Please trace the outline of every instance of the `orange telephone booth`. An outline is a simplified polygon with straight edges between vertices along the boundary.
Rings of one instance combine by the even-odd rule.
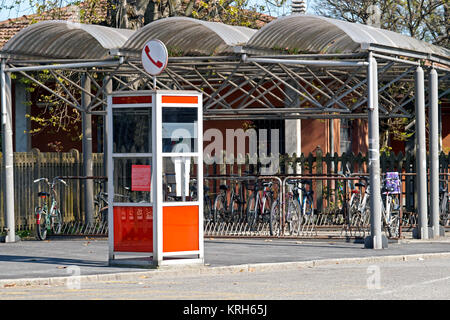
[[[110,264],[142,265],[153,266],[178,263],[204,263],[203,236],[203,200],[202,107],[202,94],[194,91],[157,91],[114,92],[108,96],[108,166],[109,234],[109,258]]]

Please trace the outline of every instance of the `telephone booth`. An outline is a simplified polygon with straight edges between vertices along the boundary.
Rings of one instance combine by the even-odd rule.
[[[109,261],[111,265],[122,265],[156,266],[179,263],[204,263],[203,238],[203,200],[202,113],[202,94],[194,91],[157,91],[112,92],[108,97],[108,163],[108,190],[109,210],[108,214],[109,230]]]

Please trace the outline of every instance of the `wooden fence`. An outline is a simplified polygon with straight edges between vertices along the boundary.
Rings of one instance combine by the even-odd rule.
[[[34,229],[35,222],[34,213],[34,208],[41,200],[36,196],[39,191],[49,191],[48,187],[45,182],[33,183],[34,180],[43,177],[50,179],[57,176],[83,176],[83,158],[81,153],[76,150],[72,150],[67,153],[59,153],[55,152],[43,153],[34,148],[31,152],[14,152],[14,178],[15,200],[15,208],[16,230],[29,230]],[[65,222],[78,221],[83,221],[82,209],[84,198],[84,188],[82,180],[74,179],[66,180],[67,187],[60,183],[56,187],[59,203],[63,213]],[[93,154],[94,176],[103,176],[103,154]],[[0,195],[0,206],[2,214],[0,216],[0,226],[2,231],[5,224],[3,191]],[[0,172],[0,176],[3,182],[3,166]]]
[[[49,189],[42,183],[32,183],[35,179],[43,177],[52,178],[56,176],[83,176],[82,154],[75,150],[67,153],[42,153],[33,148],[32,152],[25,153],[15,152],[14,157],[15,213],[17,230],[29,230],[34,229],[34,208],[38,203],[37,192]],[[279,159],[279,166],[275,174],[282,176],[299,174],[336,176],[348,166],[353,173],[366,174],[368,165],[367,156],[360,154],[355,155],[351,153],[337,155],[325,154],[318,148],[308,155],[295,156],[281,155]],[[411,212],[415,212],[415,158],[412,153],[404,154],[383,153],[380,159],[382,172],[396,171],[403,173],[403,204],[406,210]],[[61,184],[57,185],[59,200],[64,216],[65,223],[84,221],[82,209],[84,199],[83,180],[70,179],[66,188]],[[205,176],[238,174],[236,175],[259,174],[262,165],[259,161],[253,165],[248,156],[242,165],[235,162],[229,165],[225,160],[222,164],[205,164],[204,172]],[[315,180],[314,184],[316,207],[319,212],[329,209],[335,201],[337,181],[329,180]],[[103,154],[93,154],[94,176],[103,176]],[[450,154],[442,154],[440,156],[440,171],[448,174],[450,166]],[[5,225],[3,192],[0,192],[0,227],[3,231]],[[209,181],[212,194],[217,192],[219,181]],[[0,171],[0,177],[3,182],[3,166]]]

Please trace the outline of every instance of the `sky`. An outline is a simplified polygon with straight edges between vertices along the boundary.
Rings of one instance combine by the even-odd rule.
[[[30,8],[28,0],[23,0],[19,6],[20,7],[10,10],[0,9],[0,21],[8,20],[6,19],[10,18],[14,18],[34,13],[34,9]],[[279,16],[285,14],[290,14],[290,6],[291,0],[287,0],[287,4],[285,5],[283,9],[274,10],[270,10],[270,14],[274,16]],[[17,1],[13,0],[0,0],[0,5],[8,5],[13,4]],[[249,4],[263,4],[266,2],[263,0],[249,0]],[[315,0],[307,0],[308,8],[307,13],[312,14],[311,3]]]

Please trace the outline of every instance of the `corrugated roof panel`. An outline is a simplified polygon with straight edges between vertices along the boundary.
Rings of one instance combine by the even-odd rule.
[[[92,59],[102,59],[108,56],[109,49],[120,48],[131,35],[135,31],[131,30],[110,28],[96,25],[89,25],[64,21],[44,21],[26,27],[9,40],[4,46],[2,51],[13,54],[48,58]]]
[[[248,40],[257,30],[241,27],[231,26],[216,22],[210,22],[184,17],[173,17],[155,21],[136,31],[124,45],[122,49],[130,51],[140,52],[145,43],[151,39],[158,39],[164,42],[166,46],[175,48],[180,50],[185,54],[203,54],[208,55],[232,51],[232,46],[245,44]]]
[[[276,48],[291,49],[296,49],[302,52],[331,53],[356,52],[361,51],[361,44],[374,44],[426,53],[434,54],[447,57],[450,55],[450,50],[394,32],[365,25],[317,16],[296,14],[276,19],[259,30],[247,43],[247,47],[258,49],[272,49]]]

